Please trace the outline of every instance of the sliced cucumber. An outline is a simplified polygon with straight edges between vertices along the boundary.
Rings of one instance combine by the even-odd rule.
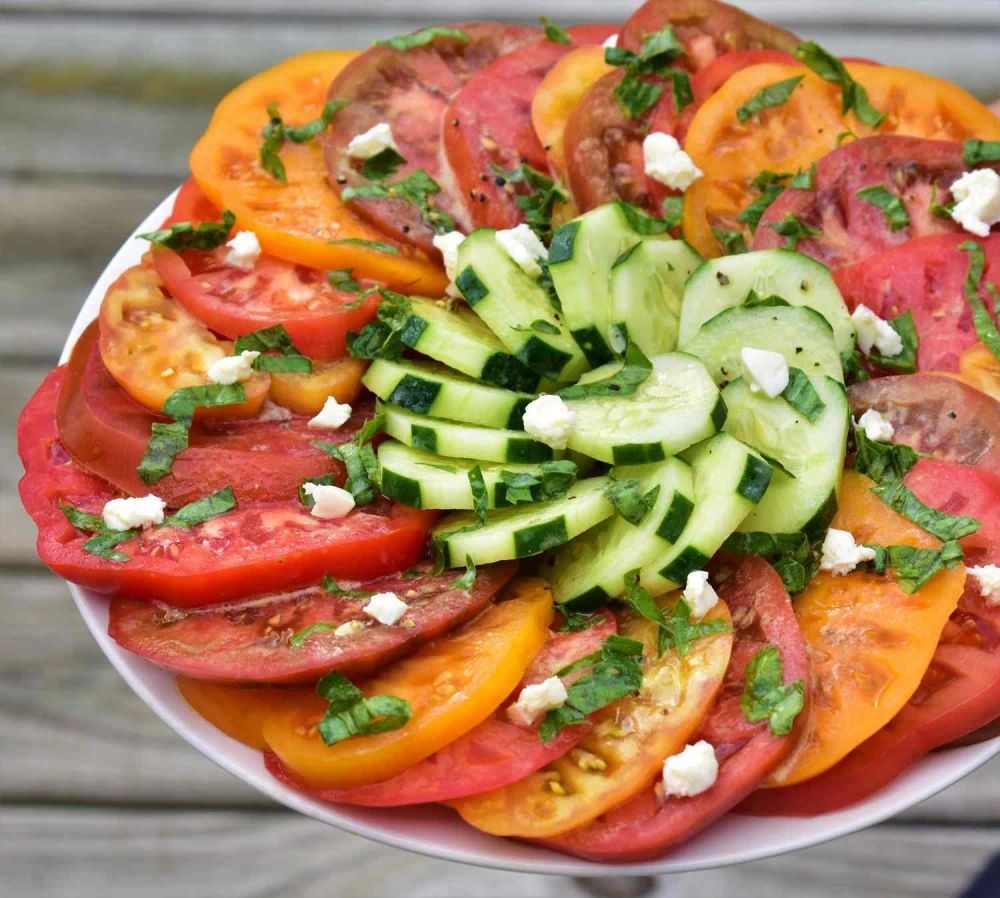
[[[680,537],[694,508],[695,497],[692,468],[679,458],[671,458],[659,464],[615,469],[614,474],[620,480],[632,477],[637,478],[642,496],[658,486],[659,492],[652,507],[637,525],[616,514],[587,533],[553,552],[542,564],[541,573],[550,581],[556,601],[569,604],[575,608],[596,608],[621,594],[626,573],[649,563]]]
[[[477,565],[536,555],[565,543],[609,517],[615,510],[604,494],[609,481],[605,476],[579,482],[563,497],[557,500],[501,510],[489,515],[484,525],[477,528],[475,515],[464,512],[449,516],[433,531],[433,542],[447,568],[465,565],[467,556]]]
[[[416,296],[410,297],[411,313],[400,332],[402,342],[425,355],[469,376],[488,384],[516,391],[533,392],[540,388],[540,376],[519,362],[506,348],[478,316],[462,304],[455,304],[453,309],[441,301]]]
[[[495,230],[484,228],[473,232],[460,245],[458,253],[459,273],[456,283],[471,307],[515,357],[528,368],[555,382],[572,382],[588,367],[585,357],[551,302],[548,292],[540,283],[524,273],[497,242]]]
[[[592,397],[566,402],[575,415],[569,439],[569,448],[599,460],[618,465],[642,464],[661,461],[721,430],[726,411],[717,387],[701,362],[693,356],[681,353],[670,353],[652,357],[653,371],[632,395]],[[622,363],[615,362],[589,372],[580,379],[581,384],[602,380],[620,370]]]
[[[685,241],[644,238],[622,254],[614,263],[611,273],[611,348],[620,353],[630,338],[649,356],[674,350],[676,345],[684,286],[687,279],[703,260]]]
[[[782,305],[728,308],[705,323],[689,343],[680,348],[700,358],[718,384],[728,383],[743,374],[741,351],[745,346],[782,353],[790,364],[810,375],[829,376],[843,383],[843,367],[832,329],[824,317],[811,308]]]
[[[365,386],[381,399],[412,412],[490,427],[523,430],[522,418],[525,407],[536,397],[482,384],[455,373],[436,363],[409,361],[394,361],[377,359],[373,362],[362,379]]]
[[[761,456],[743,443],[725,433],[720,433],[685,452],[683,457],[692,465],[695,500],[695,506],[679,538],[641,569],[640,583],[654,595],[685,584],[687,575],[693,571],[702,569],[765,494],[771,479],[772,469]]]
[[[834,332],[838,353],[852,352],[855,345],[855,330],[843,299],[828,269],[820,263],[802,254],[784,249],[773,249],[723,257],[707,261],[692,274],[685,288],[678,345],[687,346],[704,323],[725,309],[742,305],[752,290],[760,300],[777,296],[794,306],[807,306],[819,312],[830,324]]]
[[[724,430],[758,450],[762,455],[775,459],[788,473],[776,469],[770,488],[761,502],[746,518],[739,529],[746,531],[785,532],[803,531],[812,537],[820,536],[835,513],[849,426],[849,410],[844,386],[829,377],[810,377],[811,383],[826,407],[812,424],[782,398],[771,399],[764,395],[752,393],[745,381],[741,378],[728,385],[723,392],[730,413]]]
[[[548,461],[559,456],[547,445],[530,439],[522,432],[505,429],[494,429],[423,416],[395,406],[386,405],[384,430],[391,436],[408,446],[444,456],[502,462],[531,463]]]

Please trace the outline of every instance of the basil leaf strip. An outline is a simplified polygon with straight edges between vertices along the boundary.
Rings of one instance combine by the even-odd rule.
[[[411,705],[407,700],[392,696],[382,695],[368,698],[340,672],[330,672],[317,683],[316,692],[330,704],[317,726],[318,732],[326,745],[331,746],[345,739],[356,736],[372,735],[402,728],[412,717]]]
[[[963,153],[965,164],[971,167],[987,162],[993,162],[1000,161],[1000,141],[989,141],[978,139],[965,140],[963,147]]]
[[[752,723],[767,719],[771,733],[777,736],[786,736],[791,732],[795,719],[804,707],[804,684],[801,679],[785,684],[783,680],[783,666],[779,650],[774,645],[768,645],[758,651],[746,666],[744,691],[741,697],[741,709],[747,721]]]
[[[857,191],[856,196],[882,210],[887,224],[892,232],[896,232],[909,226],[912,221],[900,197],[890,192],[884,185],[879,184],[867,187]]]
[[[444,38],[457,41],[461,43],[468,43],[471,39],[467,32],[457,29],[436,26],[426,28],[411,34],[403,35],[389,39],[375,41],[373,46],[382,46],[391,48],[396,50],[405,51],[425,46],[438,38]]]
[[[365,160],[360,173],[365,179],[378,181],[386,178],[395,173],[397,169],[407,161],[394,147],[387,147],[376,154]]]
[[[398,255],[400,251],[398,247],[383,241],[376,241],[359,238],[345,238],[326,241],[330,245],[342,245],[357,246],[392,255]]]
[[[141,530],[135,529],[120,531],[107,528],[101,516],[85,512],[70,505],[61,505],[61,510],[72,525],[81,530],[95,532],[92,536],[84,542],[83,549],[89,553],[120,563],[128,561],[130,556],[114,550],[115,546],[140,534]]]
[[[720,229],[713,227],[712,232],[716,239],[723,248],[727,255],[747,253],[748,249],[743,235],[740,231]]]
[[[323,577],[322,588],[327,592],[333,595],[356,599],[367,599],[375,594],[373,591],[341,587],[337,581],[329,575]]]
[[[566,401],[601,396],[626,396],[634,394],[640,385],[648,379],[652,371],[652,364],[636,344],[629,342],[626,348],[624,361],[620,370],[605,379],[584,384],[577,384],[559,391],[557,395]]]
[[[635,478],[620,480],[611,475],[607,486],[604,491],[604,495],[612,505],[620,516],[633,525],[638,525],[646,516],[652,508],[656,501],[660,491],[659,485],[655,486],[644,495],[640,492],[639,481]]]
[[[903,591],[909,594],[916,591],[943,569],[951,569],[964,559],[964,553],[956,540],[948,540],[937,549],[921,548],[905,545],[893,545],[886,548],[888,566],[892,568],[897,583]]]
[[[785,248],[796,250],[801,239],[820,235],[822,231],[814,228],[803,222],[792,213],[787,213],[779,223],[771,223],[767,225],[780,235],[786,237]]]
[[[466,570],[464,574],[454,580],[449,584],[449,588],[454,589],[462,590],[467,592],[473,589],[476,581],[476,566],[471,556],[466,555]]]
[[[431,198],[441,192],[441,187],[424,169],[418,169],[400,180],[394,181],[379,181],[356,187],[346,187],[341,194],[341,198],[346,202],[356,199],[393,199],[400,200],[416,207],[425,223],[436,233],[443,234],[455,229],[455,223],[451,215],[434,204]],[[329,241],[335,243],[342,241]]]
[[[919,347],[919,338],[911,311],[908,310],[901,315],[887,322],[892,329],[900,336],[903,346],[902,351],[895,356],[890,357],[881,355],[873,350],[868,357],[869,361],[884,369],[900,373],[912,373],[916,371],[917,357],[917,351]]]
[[[969,254],[969,266],[964,286],[964,294],[972,309],[974,326],[979,339],[988,347],[995,357],[1000,358],[1000,335],[993,319],[979,295],[979,290],[985,269],[985,256],[981,244],[970,240],[959,245],[959,249]],[[994,286],[993,297],[995,315],[997,299]],[[988,284],[988,288],[994,285]]]
[[[155,246],[164,247],[179,252],[195,249],[202,250],[214,249],[226,243],[236,219],[235,214],[226,208],[222,213],[222,220],[218,222],[202,221],[196,225],[191,221],[176,222],[168,227],[137,235],[137,239],[147,240]]]
[[[812,385],[808,377],[801,369],[789,367],[789,384],[781,395],[789,405],[806,418],[811,423],[815,422],[822,414],[826,406]]]
[[[183,506],[164,520],[163,526],[172,526],[184,528],[189,528],[234,509],[238,507],[232,486],[227,486],[207,496],[189,503]]]
[[[237,355],[246,350],[262,352],[253,362],[253,369],[272,372],[289,373],[312,373],[312,363],[294,345],[284,326],[280,323],[236,338],[233,354]],[[269,355],[268,352],[277,352],[279,355]]]
[[[524,163],[508,171],[498,166],[492,166],[499,187],[507,183],[523,185],[527,191],[516,194],[515,203],[524,214],[525,222],[545,244],[550,244],[553,232],[552,219],[555,205],[570,201],[569,193],[556,181]]]
[[[864,429],[855,427],[856,450],[851,468],[867,476],[879,484],[884,484],[901,481],[919,459],[918,455],[910,446],[871,440]]]
[[[539,17],[538,22],[544,26],[545,37],[550,41],[564,45],[568,45],[572,43],[572,39],[566,30],[555,23],[550,19],[544,15]]]
[[[841,89],[842,115],[853,110],[858,119],[872,127],[877,127],[886,117],[870,103],[866,89],[853,79],[843,62],[813,41],[804,41],[795,48],[794,55],[809,68],[826,81],[838,85]]]
[[[976,532],[980,529],[981,523],[972,517],[960,515],[954,515],[931,508],[921,500],[900,479],[874,487],[872,491],[882,499],[884,503],[892,509],[942,541],[958,539]]]
[[[789,100],[794,90],[805,76],[799,75],[764,87],[758,91],[745,103],[736,109],[736,116],[739,122],[743,123],[752,117],[758,115],[766,109],[781,106]]]

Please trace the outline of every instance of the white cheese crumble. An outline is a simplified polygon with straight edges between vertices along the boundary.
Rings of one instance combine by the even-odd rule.
[[[382,122],[373,126],[364,133],[354,136],[347,145],[346,152],[349,157],[366,160],[375,156],[387,149],[392,149],[399,153],[398,147],[395,142],[391,127],[388,123]]]
[[[342,404],[337,401],[336,397],[330,396],[325,399],[323,408],[314,417],[310,419],[307,426],[314,429],[327,429],[336,430],[346,423],[352,413],[352,407],[348,404]]]
[[[212,383],[223,385],[230,385],[248,380],[253,374],[252,363],[260,355],[259,351],[244,350],[239,355],[227,356],[220,359],[211,364],[205,374]]]
[[[956,202],[950,216],[967,231],[981,237],[988,237],[991,226],[1000,223],[1000,174],[989,168],[965,173],[951,185],[951,193]]]
[[[643,146],[644,168],[646,175],[672,189],[684,191],[696,180],[704,174],[694,163],[691,157],[683,150],[674,136],[661,132],[653,132],[644,139]]]
[[[523,726],[532,726],[541,715],[549,711],[563,706],[568,697],[565,686],[559,677],[553,676],[539,683],[525,686],[515,702],[508,707],[507,712],[509,719],[516,724]]]
[[[526,406],[522,418],[524,430],[528,436],[555,449],[561,450],[566,448],[574,417],[573,413],[559,395],[543,394],[535,399]]]
[[[311,510],[312,516],[322,519],[337,519],[345,517],[355,506],[354,496],[348,491],[334,485],[310,483],[305,483],[302,490],[314,501]]]
[[[891,441],[894,434],[894,427],[877,409],[867,409],[856,422],[856,428],[864,430],[869,439],[884,442]]]
[[[261,253],[261,246],[255,232],[244,230],[237,233],[226,245],[230,249],[225,258],[225,263],[245,271],[251,270],[254,266]]]
[[[692,571],[687,577],[683,596],[691,611],[692,618],[699,619],[705,616],[719,601],[719,596],[708,581],[709,574],[705,571]]]
[[[517,265],[530,277],[537,278],[543,273],[539,261],[548,259],[548,251],[540,239],[528,225],[522,223],[511,229],[497,231],[495,235],[496,241]]]
[[[442,255],[443,262],[449,282],[446,292],[448,296],[457,297],[461,294],[455,283],[458,273],[458,250],[466,235],[454,230],[444,234],[436,235],[432,238],[433,245]]]
[[[398,623],[408,609],[408,605],[393,592],[375,593],[364,608],[364,612],[382,624],[390,626]]]
[[[334,629],[333,634],[336,637],[343,637],[353,635],[361,631],[364,626],[363,622],[359,620],[350,620],[340,625]]]
[[[967,573],[977,581],[981,597],[986,598],[986,604],[990,606],[1000,605],[1000,567],[992,564],[981,566],[971,566],[967,568]]]
[[[893,357],[900,354],[903,350],[902,338],[888,323],[877,315],[864,304],[859,304],[852,314],[852,320],[856,328],[858,344],[864,354],[869,355],[873,348],[880,354],[886,357]]]
[[[663,786],[665,796],[684,797],[693,797],[706,791],[714,785],[717,779],[719,766],[713,745],[703,739],[693,744],[689,744],[678,754],[668,757],[663,763]]]
[[[764,394],[771,398],[777,397],[787,388],[789,381],[789,367],[783,354],[744,346],[741,350],[741,357],[751,392]]]
[[[603,42],[602,46],[607,49],[613,48],[617,48],[619,39],[619,34],[616,33],[611,35]]]
[[[848,531],[831,528],[827,531],[822,547],[820,570],[830,572],[836,575],[846,575],[852,571],[862,562],[874,560],[876,554],[874,550],[856,543],[853,535]]]
[[[164,523],[165,500],[151,494],[141,497],[118,498],[109,501],[103,506],[102,517],[105,525],[109,530],[122,531],[138,528],[146,528]]]

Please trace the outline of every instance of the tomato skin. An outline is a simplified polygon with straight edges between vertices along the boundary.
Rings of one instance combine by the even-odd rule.
[[[718,56],[693,76],[691,83],[696,102],[702,102],[713,94],[732,76],[744,68],[764,63],[772,63],[795,65],[797,60],[790,53],[776,49],[750,49],[731,51]]]
[[[196,223],[204,221],[218,221],[222,217],[219,209],[203,192],[194,178],[190,176],[179,188],[170,216],[164,221],[164,228],[178,222],[189,221]]]

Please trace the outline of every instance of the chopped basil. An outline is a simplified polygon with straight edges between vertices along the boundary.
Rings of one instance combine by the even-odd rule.
[[[603,622],[605,619],[604,615],[594,612],[576,612],[566,608],[559,609],[563,619],[558,631],[561,632],[579,632],[593,627]]]
[[[603,396],[626,396],[634,394],[640,385],[648,379],[652,371],[652,364],[636,344],[629,342],[626,348],[624,360],[621,368],[617,372],[602,380],[570,386],[557,393],[563,400],[572,400]]]
[[[744,236],[739,230],[726,230],[713,227],[712,232],[716,239],[723,248],[726,255],[746,253],[748,250]]]
[[[631,118],[639,118],[657,104],[663,93],[662,86],[643,79],[633,72],[627,72],[614,89],[613,94],[624,112]]]
[[[107,528],[101,516],[88,513],[69,505],[62,505],[61,510],[72,525],[78,529],[95,533],[83,543],[83,549],[90,553],[120,563],[128,561],[128,556],[123,553],[115,551],[116,546],[131,539],[141,533],[139,529],[120,531]]]
[[[879,484],[884,484],[901,481],[918,460],[920,456],[908,445],[871,440],[863,428],[855,427],[856,449],[852,465],[853,469],[862,473]]]
[[[527,192],[518,194],[515,199],[516,205],[524,214],[525,222],[544,243],[548,244],[552,237],[552,217],[555,205],[569,201],[569,193],[557,182],[543,173],[539,172],[525,162],[508,172],[499,166],[493,166],[494,175],[500,181],[526,185]]]
[[[657,500],[660,490],[659,484],[643,495],[640,490],[639,481],[635,478],[619,480],[612,473],[609,477],[609,482],[604,491],[604,495],[612,505],[620,516],[633,525],[638,525],[647,515]]]
[[[230,485],[207,496],[184,505],[173,514],[165,519],[163,526],[171,526],[189,528],[234,509],[237,505],[233,489]]]
[[[665,232],[670,228],[670,224],[664,219],[659,219],[649,215],[639,208],[621,199],[615,199],[615,204],[633,231],[640,235],[645,236],[660,234]]]
[[[938,204],[937,197],[938,186],[936,182],[932,184],[932,189],[929,204],[929,211],[935,217],[946,220],[951,220],[953,211],[956,204],[954,201],[944,204]]]
[[[340,245],[357,246],[392,255],[398,255],[400,251],[397,247],[387,242],[370,240],[359,238],[345,238],[326,241],[331,245]]]
[[[378,498],[377,481],[377,458],[370,442],[373,437],[384,425],[385,414],[381,406],[376,405],[375,415],[370,419],[366,420],[351,442],[340,444],[334,444],[326,442],[314,442],[316,446],[344,464],[346,471],[346,480],[344,486],[354,496],[356,507],[370,504]]]
[[[381,181],[395,173],[401,165],[405,164],[407,160],[394,147],[387,147],[364,161],[361,171],[361,176],[368,180]]]
[[[262,140],[258,153],[259,163],[264,172],[280,183],[287,184],[287,173],[283,162],[280,157],[280,151],[284,143],[284,127],[282,119],[278,111],[278,103],[270,103],[267,108],[269,118],[261,133]]]
[[[454,580],[449,584],[449,588],[461,590],[468,592],[474,587],[476,580],[476,566],[471,556],[466,555],[466,570],[464,574]]]
[[[886,117],[870,103],[866,89],[862,85],[855,81],[841,60],[812,41],[804,41],[795,48],[794,55],[809,68],[826,81],[837,85],[841,88],[842,106],[842,115],[852,110],[860,121],[871,127],[877,127]]]
[[[963,153],[965,164],[971,167],[987,162],[993,162],[1000,161],[1000,141],[989,141],[978,139],[965,140],[963,147]]]
[[[349,268],[332,269],[327,272],[327,280],[331,287],[349,292],[359,292],[361,288],[359,282],[353,277],[353,269]]]
[[[403,348],[400,333],[412,314],[412,305],[408,297],[383,288],[378,290],[382,298],[377,313],[377,319],[366,324],[359,333],[349,333],[347,337],[347,345],[349,353],[355,357],[372,359],[379,358],[392,360],[400,358]]]
[[[501,471],[500,477],[506,488],[505,499],[513,505],[523,502],[554,500],[565,495],[577,479],[578,467],[572,460],[559,460],[542,463],[539,468],[539,476],[524,472]]]
[[[783,664],[778,648],[768,644],[754,655],[746,666],[744,691],[741,697],[741,709],[747,721],[752,723],[767,719],[771,734],[785,736],[791,732],[795,719],[804,707],[804,682],[800,679],[787,684],[783,682]]]
[[[315,505],[315,500],[305,489],[306,484],[325,485],[329,486],[336,485],[337,476],[331,473],[308,478],[304,479],[300,485],[298,492],[299,501],[306,507],[311,508]]]
[[[799,75],[775,83],[762,88],[736,110],[736,117],[742,124],[752,117],[759,115],[764,110],[782,105],[789,100],[794,90],[805,76]]]
[[[788,592],[793,595],[804,590],[818,569],[818,563],[815,551],[807,536],[803,532],[779,533],[754,532],[742,533],[737,532],[731,535],[726,541],[723,548],[731,552],[759,555],[771,561],[772,565],[781,577]]]
[[[621,47],[609,47],[605,49],[605,61],[610,65],[624,68],[624,76],[612,92],[623,111],[632,118],[640,117],[658,102],[664,91],[661,85],[643,80],[643,76],[659,75],[671,79],[675,104],[678,111],[693,101],[693,95],[687,73],[674,70],[667,70],[667,66],[677,57],[685,54],[684,46],[677,40],[672,27],[668,26],[660,31],[647,35],[638,54]]]
[[[954,515],[929,507],[899,479],[874,487],[872,491],[881,498],[886,505],[929,533],[942,540],[958,539],[978,531],[982,523],[972,517],[961,515]]]
[[[233,384],[210,384],[181,388],[173,392],[164,403],[163,412],[176,421],[190,426],[197,408],[224,406],[245,402],[247,397],[242,383]]]
[[[561,27],[545,16],[539,16],[539,21],[544,27],[545,37],[551,41],[560,44],[567,45],[572,43],[572,39],[566,30]]]
[[[354,599],[367,599],[375,594],[373,591],[341,587],[337,581],[329,575],[323,577],[322,588],[327,592],[336,596],[341,596]]]
[[[434,204],[431,198],[441,192],[441,187],[424,169],[418,169],[400,180],[394,181],[378,181],[356,187],[347,187],[342,191],[341,198],[346,202],[356,199],[396,199],[416,207],[425,223],[436,233],[441,234],[454,230],[455,223],[451,215]],[[345,241],[330,241],[334,243]]]
[[[371,442],[375,435],[383,430],[385,426],[386,414],[384,408],[380,402],[377,400],[373,417],[364,421],[356,437],[357,444],[362,445]]]
[[[812,227],[798,219],[793,213],[787,213],[780,223],[771,223],[767,225],[780,235],[786,237],[785,248],[796,250],[801,239],[820,235],[822,231]]]
[[[312,364],[309,358],[299,355],[283,355],[263,354],[256,358],[253,364],[253,369],[275,373],[311,374],[312,370]]]
[[[308,626],[294,633],[289,639],[289,647],[293,649],[301,648],[305,641],[316,633],[321,632],[333,631],[339,628],[341,624],[321,621]]]
[[[784,307],[789,307],[790,303],[782,297],[773,294],[766,297],[761,297],[751,288],[743,301],[744,308],[761,308]]]
[[[438,38],[444,38],[457,41],[461,43],[468,43],[471,39],[466,31],[452,28],[436,26],[423,29],[411,34],[401,35],[390,39],[375,41],[374,45],[388,47],[396,50],[405,51],[425,46]]]
[[[808,377],[801,369],[789,367],[789,383],[781,395],[791,406],[811,423],[815,422],[827,407],[812,385]]]
[[[985,256],[982,246],[977,242],[970,240],[960,244],[959,249],[969,253],[969,266],[964,285],[964,294],[972,309],[974,326],[979,339],[988,347],[995,357],[1000,358],[1000,334],[989,311],[978,293],[985,269]],[[995,286],[992,291],[994,316],[997,311],[997,297]],[[992,283],[986,287],[993,287]]]
[[[874,351],[868,354],[869,361],[885,369],[900,373],[912,373],[916,371],[917,353],[919,345],[919,337],[913,319],[912,312],[909,310],[894,319],[888,321],[889,326],[900,336],[903,346],[902,352],[894,356],[884,356]]]
[[[762,192],[760,196],[755,199],[742,210],[737,217],[738,221],[745,223],[749,226],[751,233],[755,233],[760,221],[765,212],[784,191],[785,187],[779,183],[770,183],[760,188]]]
[[[956,541],[948,540],[937,549],[921,548],[905,545],[895,545],[887,547],[887,563],[893,570],[896,582],[904,592],[909,594],[916,591],[943,569],[951,569],[965,558],[963,551]]]
[[[856,196],[882,210],[887,224],[892,232],[902,230],[910,225],[911,219],[900,197],[890,192],[884,185],[879,184],[867,187],[857,191]]]
[[[477,521],[477,527],[485,526],[488,503],[488,493],[481,467],[477,465],[468,471],[468,477],[473,503],[473,508]]]
[[[261,353],[253,362],[253,367],[257,370],[284,373],[312,373],[312,362],[302,355],[294,345],[289,334],[281,323],[237,338],[233,352],[237,355],[246,350],[257,351]],[[277,355],[269,355],[268,352],[277,352]]]
[[[398,729],[404,726],[412,717],[412,708],[407,700],[387,695],[379,695],[368,698],[340,672],[330,672],[317,683],[316,692],[330,704],[317,726],[318,732],[326,745],[331,746],[345,739],[355,736],[373,735]]]
[[[859,350],[855,349],[853,351],[841,353],[841,362],[845,378],[845,382],[849,385],[862,382],[870,379],[869,375],[863,366],[863,358]]]
[[[627,572],[624,578],[625,593],[624,600],[636,613],[657,625],[657,638],[658,652],[660,656],[669,649],[673,649],[681,656],[687,655],[692,641],[712,634],[731,631],[729,623],[723,620],[714,620],[692,623],[690,606],[682,596],[677,599],[670,617],[666,617],[655,601],[639,583],[639,569]]]
[[[189,425],[180,422],[162,423],[156,422],[151,425],[151,436],[137,470],[140,479],[147,484],[151,484],[159,480],[170,472],[175,457],[189,445]]]
[[[229,234],[236,220],[235,214],[227,209],[222,211],[222,221],[201,221],[196,225],[191,221],[177,222],[165,228],[137,235],[137,239],[144,239],[156,246],[164,247],[179,252],[195,249],[204,250],[214,249],[222,245],[228,240]]]
[[[673,230],[681,226],[683,220],[684,208],[684,194],[667,196],[663,201],[663,221],[666,226],[667,230]]]
[[[338,112],[349,105],[349,101],[339,99],[326,102],[319,116],[310,122],[298,126],[284,125],[284,135],[293,142],[301,144],[312,140],[325,130]]]
[[[815,181],[817,169],[815,161],[807,170],[800,170],[790,179],[789,186],[796,189],[813,190],[815,186]]]
[[[669,69],[662,74],[671,81],[675,111],[679,112],[695,101],[690,76],[686,71],[678,69]]]

